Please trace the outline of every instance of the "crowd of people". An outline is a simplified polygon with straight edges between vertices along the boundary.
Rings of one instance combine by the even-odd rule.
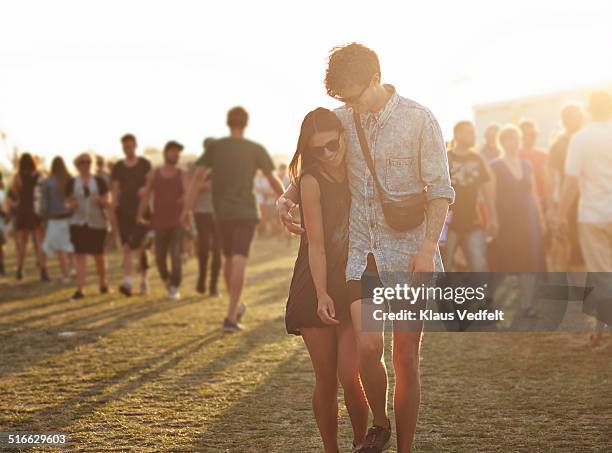
[[[277,172],[266,150],[243,137],[249,114],[239,106],[228,113],[230,135],[234,140],[206,138],[203,143],[204,152],[198,160],[183,166],[179,163],[183,145],[171,140],[163,148],[161,165],[154,167],[149,160],[137,154],[137,138],[131,133],[120,138],[124,158],[116,162],[107,162],[104,157],[87,152],[81,153],[72,161],[77,174],[72,175],[62,156],[53,157],[48,173],[41,167],[39,159],[29,153],[21,153],[11,183],[6,185],[0,172],[0,276],[6,275],[4,247],[10,235],[14,236],[17,259],[15,273],[17,281],[24,278],[29,242],[33,244],[36,262],[42,282],[51,281],[47,266],[49,258],[57,257],[61,283],[76,285],[72,300],[85,298],[84,290],[88,256],[93,257],[100,293],[109,293],[106,251],[120,247],[122,278],[117,290],[126,297],[149,292],[149,256],[152,251],[159,274],[172,300],[179,300],[183,261],[193,252],[197,257],[199,271],[195,290],[200,294],[219,296],[219,279],[222,263],[222,250],[226,257],[225,279],[234,278],[235,284],[227,285],[229,296],[239,297],[240,292],[233,291],[231,287],[242,286],[238,263],[234,266],[236,274],[232,277],[231,269],[232,239],[218,227],[221,220],[246,220],[253,228],[240,228],[235,240],[239,245],[238,254],[247,256],[250,243],[262,211],[277,233],[281,227],[269,202],[260,202],[264,197],[268,200],[271,184],[266,180],[266,187],[255,187],[254,176],[263,170],[276,187],[275,200],[282,191],[279,178],[286,178],[286,165],[281,164]],[[253,159],[241,166],[243,182],[235,187],[227,187],[216,192],[227,191],[236,200],[226,205],[213,206],[212,179],[199,173],[208,151],[231,147],[239,142],[241,153],[254,153]],[[216,170],[217,181],[234,176],[237,168],[230,160],[223,163],[228,170]],[[240,316],[234,313],[227,316],[236,323]],[[251,198],[258,201],[250,210]],[[232,330],[235,326],[229,323],[225,330]],[[192,235],[196,241],[187,241]]]
[[[538,125],[528,119],[517,125],[489,125],[484,134],[484,147],[476,149],[476,128],[470,120],[456,123],[452,141],[445,144],[437,120],[427,108],[398,94],[394,86],[382,83],[378,56],[370,48],[354,43],[331,51],[324,82],[328,94],[344,104],[334,111],[319,107],[304,116],[293,161],[277,171],[266,149],[244,137],[249,115],[240,106],[227,112],[228,137],[203,141],[204,152],[187,172],[179,164],[183,145],[171,140],[163,148],[163,163],[156,167],[136,153],[137,139],[129,133],[120,139],[125,156],[107,175],[103,163],[87,152],[74,159],[77,175],[70,175],[61,156],[54,159],[46,179],[31,156],[24,153],[4,201],[4,219],[14,222],[18,253],[16,277],[22,279],[29,238],[33,239],[41,280],[49,280],[46,260],[55,253],[65,282],[76,276],[74,299],[83,299],[87,256],[93,256],[102,294],[109,290],[105,256],[110,225],[121,241],[123,279],[118,290],[127,297],[134,292],[134,274],[138,273],[140,293],[149,291],[147,251],[152,236],[158,272],[172,300],[180,299],[183,241],[193,221],[196,225],[199,272],[196,289],[201,294],[219,295],[217,280],[222,268],[229,302],[222,329],[229,332],[240,332],[246,308],[242,295],[250,248],[258,223],[272,229],[277,213],[286,229],[301,236],[285,313],[287,333],[301,335],[311,358],[315,375],[313,408],[326,453],[339,451],[337,389],[340,381],[354,434],[353,452],[374,453],[388,449],[392,430],[387,408],[387,377],[382,326],[363,328],[372,308],[373,288],[413,282],[411,276],[436,271],[513,272],[529,274],[546,270],[612,272],[612,95],[603,91],[592,94],[586,115],[580,105],[568,105],[561,113],[563,128],[548,151],[538,148]],[[411,452],[419,409],[419,361],[422,321],[393,321],[394,406],[398,452]],[[522,294],[524,317],[538,317],[527,294]],[[602,322],[591,340],[594,346],[603,339]],[[368,412],[372,411],[373,425],[367,430]],[[291,215],[299,204],[300,217]]]

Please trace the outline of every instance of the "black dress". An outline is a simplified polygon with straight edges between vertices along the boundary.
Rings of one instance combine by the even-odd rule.
[[[346,263],[348,254],[348,224],[350,205],[350,195],[346,177],[342,182],[332,181],[329,176],[323,174],[320,170],[315,169],[307,172],[317,180],[320,188],[320,197],[327,268],[327,290],[335,305],[336,319],[342,322],[350,319],[350,306],[347,289],[345,274]],[[285,320],[287,332],[291,334],[300,335],[302,328],[323,327],[333,327],[322,322],[317,314],[318,302],[316,292],[309,265],[308,246],[308,239],[305,232],[301,238],[298,254],[295,264],[286,309]],[[302,208],[300,202],[300,212],[302,219],[302,228],[304,225]]]
[[[16,208],[16,224],[15,226],[17,231],[28,230],[36,230],[41,224],[41,218],[35,211],[35,195],[36,187],[39,181],[40,174],[35,172],[34,173],[21,175],[21,180],[22,186],[19,194],[17,207]]]

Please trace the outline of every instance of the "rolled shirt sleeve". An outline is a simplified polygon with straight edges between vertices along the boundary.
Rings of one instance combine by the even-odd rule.
[[[449,173],[448,160],[444,140],[439,124],[433,115],[429,112],[427,112],[421,133],[420,144],[421,178],[427,189],[426,196],[428,201],[439,198],[446,198],[451,205],[454,201],[455,193],[452,187]]]

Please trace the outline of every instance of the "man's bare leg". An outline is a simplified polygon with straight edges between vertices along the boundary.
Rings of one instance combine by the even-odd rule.
[[[383,359],[384,347],[384,338],[382,330],[363,332],[361,319],[363,299],[351,303],[351,316],[354,328],[359,360],[359,366],[361,379],[368,402],[373,414],[373,424],[382,427],[387,427],[389,422],[387,410],[387,394],[388,384],[386,367]]]
[[[394,407],[397,437],[397,453],[410,453],[416,429],[420,403],[419,355],[421,339],[421,331],[415,332],[403,332],[395,330],[393,337],[393,361],[395,372]]]
[[[244,284],[245,272],[246,266],[248,259],[246,256],[240,255],[233,255],[231,258],[231,271],[229,277],[229,302],[227,316],[228,320],[234,323],[238,323],[238,308]]]

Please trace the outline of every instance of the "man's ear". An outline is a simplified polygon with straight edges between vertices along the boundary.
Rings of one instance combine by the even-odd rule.
[[[371,86],[373,86],[377,85],[381,83],[381,77],[380,73],[376,73],[373,78]]]

